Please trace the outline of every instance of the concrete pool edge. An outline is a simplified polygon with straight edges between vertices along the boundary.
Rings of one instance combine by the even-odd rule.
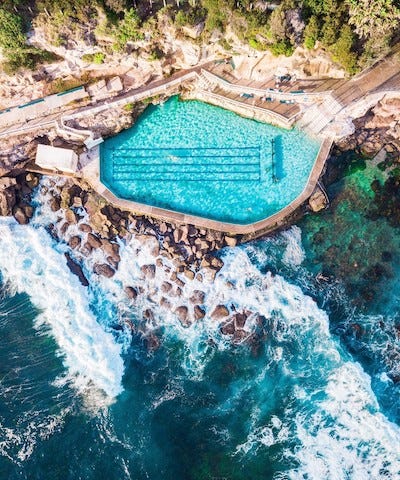
[[[306,184],[300,195],[285,207],[276,213],[262,220],[252,223],[243,225],[223,222],[206,218],[165,209],[141,203],[123,199],[117,196],[102,183],[100,176],[100,148],[96,148],[93,156],[89,162],[85,161],[85,165],[81,170],[83,179],[87,181],[93,189],[113,206],[139,214],[146,215],[177,224],[191,224],[201,228],[205,228],[235,235],[256,235],[259,233],[268,233],[282,226],[289,215],[290,215],[311,196],[315,189],[324,167],[334,141],[332,137],[327,137],[322,142],[312,168]]]

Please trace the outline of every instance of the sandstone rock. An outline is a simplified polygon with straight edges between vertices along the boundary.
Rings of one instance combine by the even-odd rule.
[[[76,213],[72,210],[71,209],[67,209],[65,212],[65,217],[66,221],[70,224],[76,224],[77,222],[77,217]]]
[[[156,261],[156,266],[160,268],[164,267],[164,264],[161,258],[157,258]]]
[[[221,305],[217,305],[211,314],[211,318],[215,320],[219,320],[229,316],[229,311],[225,305],[223,305],[219,304]]]
[[[194,290],[192,295],[190,298],[191,303],[194,304],[204,304],[205,297],[205,293],[203,291],[199,290]]]
[[[110,265],[106,264],[95,264],[93,268],[95,274],[103,276],[110,278],[115,275],[115,271]]]
[[[233,317],[234,324],[236,329],[241,329],[243,328],[245,324],[247,319],[247,315],[244,313],[236,313]]]
[[[159,243],[157,239],[154,235],[137,235],[135,238],[140,242],[142,246],[146,247],[150,252],[157,251],[158,248],[159,250]]]
[[[175,311],[181,324],[184,326],[189,326],[190,324],[190,322],[188,318],[188,308],[185,306],[179,306]]]
[[[194,308],[194,316],[195,320],[200,320],[204,318],[205,314],[205,310],[198,305],[195,305]]]
[[[74,196],[73,199],[72,207],[76,208],[80,208],[83,206],[82,199],[80,197]]]
[[[151,264],[147,265],[143,265],[141,268],[141,270],[145,277],[149,279],[153,279],[155,277],[156,267],[154,264]]]
[[[235,237],[225,236],[224,237],[224,241],[227,246],[231,247],[235,247],[237,244],[237,239]]]
[[[220,330],[223,335],[233,335],[235,332],[235,326],[233,322],[232,321],[228,321],[221,326]]]
[[[184,273],[184,274],[189,280],[193,280],[195,276],[195,274],[192,270],[188,269],[185,269],[183,273]]]
[[[22,207],[25,214],[27,218],[31,219],[33,216],[34,210],[32,206],[30,205],[23,205],[25,206],[20,206]]]
[[[16,178],[10,177],[1,177],[0,180],[0,191],[3,190],[13,187],[17,185],[17,181]]]
[[[133,300],[137,298],[138,293],[136,289],[135,288],[130,286],[126,286],[124,289],[124,291],[126,295],[128,298]]]
[[[166,281],[162,283],[161,287],[161,291],[165,293],[169,293],[170,292],[172,288],[172,284]]]
[[[208,267],[204,268],[203,269],[203,273],[205,278],[212,282],[213,281],[215,280],[216,275],[217,271],[214,268]]]
[[[87,238],[87,242],[93,249],[97,249],[101,247],[102,246],[102,242],[100,238],[91,233],[88,233]]]
[[[78,228],[80,231],[89,233],[92,232],[92,229],[90,225],[83,223],[78,226]]]
[[[56,196],[54,196],[50,199],[49,203],[51,211],[55,212],[59,210],[61,207],[61,201],[60,197]]]
[[[16,201],[15,191],[10,188],[9,188],[2,190],[0,188],[0,216],[11,216],[12,214],[13,209],[15,205]]]
[[[182,226],[175,228],[173,235],[173,236],[175,243],[187,243],[188,241],[188,226],[186,225],[182,225]]]
[[[241,343],[248,335],[248,333],[243,330],[238,329],[234,331],[233,337],[233,341],[236,343]]]
[[[220,258],[212,256],[211,259],[211,266],[212,266],[219,270],[220,269],[222,268],[224,264],[222,260]]]
[[[68,244],[70,247],[70,248],[74,249],[78,248],[81,244],[81,238],[78,236],[73,236],[69,239]]]
[[[110,242],[108,239],[101,239],[101,247],[104,252],[108,255],[112,257],[119,254],[119,250],[120,248],[118,244]]]
[[[167,299],[164,297],[163,296],[160,300],[160,306],[164,308],[169,309],[171,308],[171,302]]]
[[[327,201],[325,196],[321,189],[318,186],[316,189],[309,199],[309,203],[308,201],[310,207],[313,212],[317,212],[324,209],[327,205]]]
[[[39,177],[34,174],[30,172],[28,172],[25,178],[26,182],[31,189],[35,188],[38,186],[39,182]]]
[[[115,269],[117,269],[120,261],[120,256],[118,255],[113,255],[115,256],[110,256],[106,257],[107,262]]]
[[[21,207],[14,207],[13,211],[13,215],[19,224],[28,224],[29,222],[29,220],[24,211]]]
[[[159,232],[164,235],[165,234],[167,233],[168,229],[168,227],[166,223],[165,222],[161,222],[159,225]]]

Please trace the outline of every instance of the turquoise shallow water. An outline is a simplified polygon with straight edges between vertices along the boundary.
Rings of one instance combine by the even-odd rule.
[[[246,119],[226,110],[196,101],[181,101],[176,96],[162,105],[149,107],[132,128],[108,140],[102,145],[101,176],[104,183],[118,196],[147,204],[222,221],[243,224],[252,223],[274,214],[295,199],[304,188],[320,146],[300,131],[279,129],[270,125]]]

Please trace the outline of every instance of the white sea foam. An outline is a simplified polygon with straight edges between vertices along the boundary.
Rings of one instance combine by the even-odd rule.
[[[349,478],[353,480],[376,479],[398,479],[400,470],[400,429],[396,425],[389,422],[379,411],[377,403],[369,384],[369,378],[356,363],[346,362],[340,367],[334,370],[329,377],[326,389],[326,398],[318,404],[316,412],[308,418],[296,415],[297,436],[301,443],[301,447],[295,454],[300,467],[290,473],[290,478],[296,479],[300,478],[338,480]]]
[[[44,229],[18,225],[12,220],[0,220],[0,259],[1,271],[5,279],[11,283],[17,291],[24,291],[30,296],[33,304],[43,312],[36,319],[36,327],[47,326],[57,343],[65,365],[68,369],[69,377],[80,390],[93,386],[104,391],[110,397],[116,397],[122,390],[123,361],[121,357],[121,347],[114,339],[111,333],[107,333],[98,323],[91,312],[86,292],[77,279],[69,270],[62,254],[54,249],[54,245]]]
[[[297,226],[293,226],[289,229],[284,231],[281,235],[287,242],[284,254],[282,260],[286,265],[291,266],[299,266],[303,261],[305,257],[305,252],[302,246],[301,239],[301,229]]]

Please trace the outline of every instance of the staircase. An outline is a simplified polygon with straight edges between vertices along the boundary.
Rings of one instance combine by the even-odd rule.
[[[297,123],[297,125],[311,135],[318,135],[335,117],[343,108],[343,105],[336,100],[332,95],[328,95],[322,103],[312,105],[311,107],[307,109],[301,119]]]
[[[210,91],[214,90],[216,84],[211,81],[203,72],[204,71],[200,71],[198,74],[198,86],[201,90]]]

